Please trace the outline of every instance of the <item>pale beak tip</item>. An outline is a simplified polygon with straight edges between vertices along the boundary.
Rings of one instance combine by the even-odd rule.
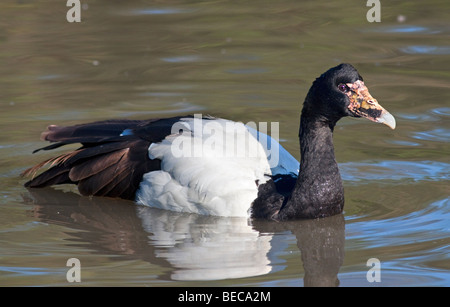
[[[381,123],[382,123],[388,126],[393,130],[396,128],[396,121],[394,117],[388,112],[386,111],[387,112],[383,112],[383,114],[378,118],[378,122]]]

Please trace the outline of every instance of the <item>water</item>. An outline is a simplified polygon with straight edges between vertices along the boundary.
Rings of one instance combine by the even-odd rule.
[[[372,286],[450,286],[450,194],[449,181],[450,99],[449,4],[441,1],[388,3],[382,1],[381,23],[369,23],[366,19],[367,7],[348,1],[329,3],[290,1],[239,2],[193,2],[181,1],[130,1],[119,3],[108,1],[83,2],[81,23],[67,23],[65,1],[12,1],[0,4],[0,185],[0,285],[19,286],[66,286],[67,260],[73,257],[80,259],[82,285],[109,286],[298,286],[309,285]],[[210,114],[244,122],[280,122],[280,141],[298,159],[298,119],[302,101],[312,81],[324,71],[341,62],[350,62],[358,68],[374,97],[397,118],[397,127],[394,131],[368,121],[347,118],[340,121],[335,130],[335,149],[344,182],[346,201],[344,215],[318,220],[281,223],[180,214],[141,207],[129,201],[82,197],[71,187],[27,191],[19,174],[35,163],[49,157],[50,153],[31,154],[32,150],[43,145],[38,136],[48,124],[73,124],[111,118],[145,118],[195,113]],[[377,258],[381,265],[381,282],[367,282],[369,258]]]

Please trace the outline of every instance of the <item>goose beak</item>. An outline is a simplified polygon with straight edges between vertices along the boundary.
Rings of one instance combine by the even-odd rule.
[[[378,123],[382,123],[388,126],[392,129],[395,129],[396,125],[395,118],[386,110],[380,105],[376,99],[372,97],[368,90],[363,81],[359,80],[353,83],[348,83],[346,84],[349,90],[345,93],[349,97],[350,103],[348,107],[351,114],[356,117],[364,117],[374,122]]]

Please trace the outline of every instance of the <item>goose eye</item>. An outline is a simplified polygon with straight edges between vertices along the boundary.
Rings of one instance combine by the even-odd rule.
[[[348,90],[348,89],[347,85],[341,83],[341,84],[338,85],[338,89],[342,92],[347,92]]]

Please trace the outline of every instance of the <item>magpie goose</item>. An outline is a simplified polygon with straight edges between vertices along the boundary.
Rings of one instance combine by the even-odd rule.
[[[366,118],[374,122],[385,124],[394,129],[396,124],[393,116],[388,112],[371,96],[358,71],[351,64],[341,64],[328,70],[315,80],[305,98],[300,117],[299,135],[301,159],[300,163],[274,139],[251,126],[225,119],[199,115],[143,120],[108,120],[70,126],[50,125],[40,138],[53,143],[35,151],[55,149],[65,145],[79,143],[80,148],[46,160],[27,170],[22,174],[34,177],[24,185],[30,189],[60,184],[76,184],[81,195],[115,197],[132,200],[140,204],[169,210],[209,215],[261,218],[279,220],[325,217],[341,213],[344,205],[344,189],[335,157],[332,136],[337,121],[346,116]],[[38,169],[50,164],[48,169],[36,176]]]

